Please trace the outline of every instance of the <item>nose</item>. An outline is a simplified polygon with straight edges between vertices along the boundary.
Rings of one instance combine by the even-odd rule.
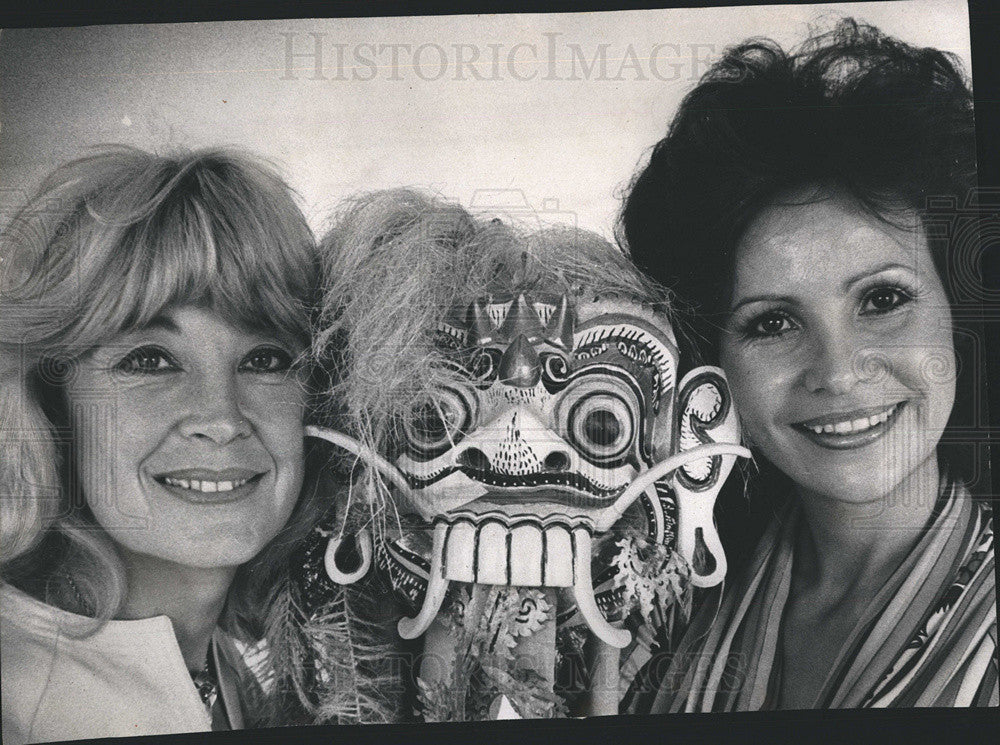
[[[569,470],[572,464],[571,456],[565,441],[528,410],[520,407],[513,412],[504,413],[486,424],[459,445],[460,451],[456,455],[458,464],[479,470],[491,470],[502,474],[514,476]]]
[[[858,382],[865,367],[868,353],[861,338],[851,329],[839,327],[822,329],[817,335],[814,344],[804,352],[809,355],[802,382],[811,393],[827,393],[833,395],[842,395],[851,391]]]
[[[186,404],[187,411],[179,426],[181,434],[186,438],[209,441],[221,446],[250,435],[252,430],[249,420],[244,415],[240,401],[239,391],[233,376],[221,374],[202,375],[195,381],[188,392]]]

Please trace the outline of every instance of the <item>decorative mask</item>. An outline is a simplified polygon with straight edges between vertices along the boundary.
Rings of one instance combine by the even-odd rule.
[[[722,370],[699,366],[677,381],[679,358],[674,333],[664,317],[628,300],[524,292],[480,298],[468,306],[454,308],[434,332],[434,343],[457,376],[414,404],[392,452],[373,453],[342,434],[311,426],[307,432],[353,451],[379,470],[394,485],[395,507],[402,517],[402,533],[375,540],[366,532],[356,538],[357,551],[343,552],[341,539],[332,538],[326,552],[326,570],[335,582],[346,585],[365,575],[373,561],[418,613],[399,622],[399,635],[411,639],[424,633],[441,610],[450,583],[570,589],[579,616],[599,639],[616,648],[626,647],[632,634],[617,626],[633,609],[635,587],[621,581],[621,569],[629,560],[627,538],[636,537],[680,555],[690,567],[690,583],[703,587],[719,583],[726,573],[726,561],[713,520],[714,501],[741,448],[736,417]]]

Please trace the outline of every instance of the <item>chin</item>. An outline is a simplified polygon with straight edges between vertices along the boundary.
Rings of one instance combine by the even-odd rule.
[[[249,562],[263,550],[270,537],[242,532],[238,534],[227,534],[211,539],[188,542],[181,551],[175,551],[175,556],[170,558],[177,563],[188,567],[209,569],[214,568],[236,567]]]
[[[909,478],[917,473],[925,459],[905,461],[888,462],[883,453],[878,456],[846,464],[826,464],[808,473],[797,473],[793,470],[785,470],[799,489],[838,502],[858,505],[875,503],[885,500]],[[930,491],[936,493],[936,487]]]
[[[200,569],[213,569],[234,568],[242,565],[252,560],[261,550],[249,551],[244,547],[233,546],[218,548],[210,555],[204,552],[190,552],[173,559],[176,563],[189,567]]]

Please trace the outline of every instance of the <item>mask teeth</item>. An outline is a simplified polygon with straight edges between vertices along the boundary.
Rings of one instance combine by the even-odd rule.
[[[562,526],[556,525],[546,529],[544,533],[543,567],[544,571],[544,585],[551,587],[569,587],[573,585],[574,577],[573,565],[575,548],[569,530]],[[587,557],[588,567],[590,560],[590,553]]]
[[[570,531],[564,526],[556,525],[545,528],[531,524],[523,524],[510,528],[492,520],[478,526],[464,520],[448,527],[443,550],[443,572],[446,580],[470,583],[532,587],[571,587],[573,583],[573,559],[574,549]]]
[[[509,534],[507,529],[498,523],[488,522],[479,529],[476,561],[475,566],[475,581],[482,584],[505,585],[510,583],[511,565],[510,547],[507,539]]]
[[[423,604],[417,616],[413,618],[405,618],[400,620],[397,628],[401,637],[405,639],[412,639],[418,637],[424,633],[434,620],[445,598],[450,581],[445,578],[443,568],[443,558],[445,539],[448,527],[445,523],[438,523],[435,527],[433,539],[431,568],[429,574],[428,585]]]
[[[591,575],[591,536],[585,528],[575,528],[573,532],[573,550],[574,576],[573,593],[579,610],[589,628],[601,641],[615,648],[624,648],[631,640],[631,633],[625,630],[615,628],[609,624],[601,612],[596,602]]]

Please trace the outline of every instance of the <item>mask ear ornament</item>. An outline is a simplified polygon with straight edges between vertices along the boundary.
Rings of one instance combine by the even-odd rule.
[[[330,538],[325,551],[323,562],[327,575],[336,585],[353,585],[367,575],[373,563],[373,540],[369,531],[361,530],[355,535],[335,535]],[[327,441],[355,455],[390,481],[405,498],[411,498],[411,492],[405,478],[394,465],[354,438],[332,429],[311,425],[305,427],[305,435]]]
[[[366,530],[361,530],[355,535],[346,535],[338,537],[331,537],[324,555],[324,566],[330,579],[337,584],[344,585],[352,584],[363,578],[371,568],[373,551],[371,534]]]
[[[678,526],[677,549],[692,567],[691,583],[699,587],[711,587],[722,581],[727,571],[727,563],[713,517],[715,501],[735,462],[736,451],[710,457],[689,459],[673,474],[672,483],[678,502]],[[680,453],[702,453],[706,442],[739,443],[740,437],[738,418],[731,404],[731,396],[724,372],[718,367],[705,366],[689,371],[679,386],[678,408],[679,412],[677,440]],[[750,457],[749,451],[740,447],[739,455]]]

